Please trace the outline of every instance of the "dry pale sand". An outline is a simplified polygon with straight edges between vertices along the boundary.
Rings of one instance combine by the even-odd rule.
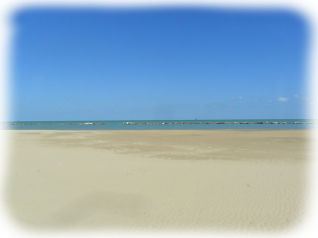
[[[12,217],[23,227],[45,230],[77,229],[142,230],[217,230],[221,229],[247,231],[283,231],[299,223],[302,217],[306,186],[306,167],[308,160],[308,132],[300,130],[280,131],[265,131],[247,130],[223,131],[212,130],[208,131],[9,131],[11,143],[5,199]]]

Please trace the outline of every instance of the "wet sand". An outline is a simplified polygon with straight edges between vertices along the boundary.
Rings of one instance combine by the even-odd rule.
[[[304,130],[265,131],[257,130],[195,130],[187,131],[9,131],[11,141],[5,199],[12,218],[22,227],[38,230],[66,230],[91,229],[152,231],[157,230],[188,230],[273,231],[284,231],[300,223],[304,209],[304,202],[306,191],[306,175],[308,160],[308,132]]]

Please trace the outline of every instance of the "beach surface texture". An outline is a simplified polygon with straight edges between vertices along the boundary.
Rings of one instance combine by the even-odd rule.
[[[303,214],[307,180],[306,175],[308,160],[308,131],[304,130],[164,130],[150,131],[146,130],[114,131],[69,131],[40,130],[36,131],[8,131],[10,138],[10,153],[8,157],[8,167],[5,198],[10,215],[20,226],[31,229],[42,230],[102,229],[117,230],[188,230],[283,231],[300,223]]]

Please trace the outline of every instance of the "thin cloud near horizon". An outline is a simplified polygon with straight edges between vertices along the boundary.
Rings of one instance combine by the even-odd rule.
[[[282,102],[286,102],[290,100],[289,99],[284,97],[280,97],[279,96],[278,101]]]

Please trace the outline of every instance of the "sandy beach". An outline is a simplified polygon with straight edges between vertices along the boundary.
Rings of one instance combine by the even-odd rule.
[[[200,130],[179,131],[159,130],[157,131],[8,131],[11,141],[5,192],[5,200],[12,218],[22,227],[38,230],[106,229],[111,230],[217,230],[250,231],[284,231],[300,223],[304,209],[306,194],[308,155],[308,131],[302,130]]]

